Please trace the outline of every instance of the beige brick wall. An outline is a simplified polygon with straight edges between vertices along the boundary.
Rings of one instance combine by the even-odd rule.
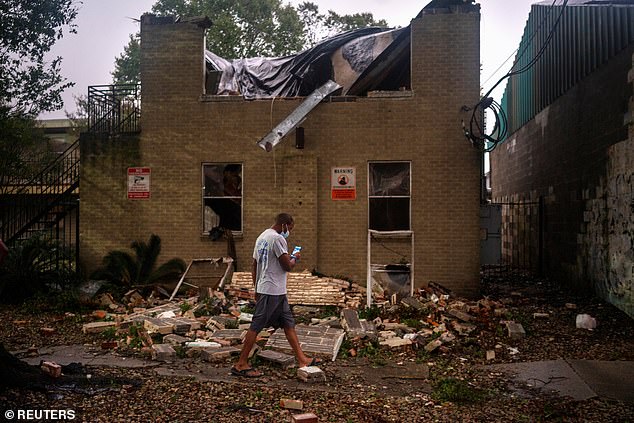
[[[277,212],[286,211],[295,215],[297,225],[288,243],[304,245],[302,268],[315,268],[324,273],[349,276],[364,283],[366,272],[368,210],[367,189],[368,160],[411,160],[412,190],[412,228],[415,233],[416,286],[436,281],[465,294],[474,294],[479,289],[479,156],[462,135],[460,106],[476,104],[479,92],[479,13],[426,14],[412,24],[412,95],[395,98],[359,98],[354,102],[324,102],[314,109],[302,124],[305,129],[305,149],[295,150],[293,132],[269,154],[257,147],[255,143],[301,103],[301,99],[242,101],[202,97],[203,30],[191,24],[142,25],[142,64],[143,108],[138,160],[129,160],[136,166],[152,167],[152,199],[127,201],[125,195],[112,198],[112,206],[135,216],[134,220],[119,216],[115,239],[121,249],[136,237],[146,239],[153,232],[163,239],[163,260],[176,256],[187,259],[225,254],[224,242],[211,242],[202,232],[201,164],[207,162],[238,162],[243,164],[243,235],[235,237],[240,270],[248,270],[255,238],[269,225]],[[331,201],[330,196],[330,171],[335,165],[356,167],[357,195],[356,201]],[[82,222],[83,244],[112,246],[116,241],[104,241],[104,234],[92,228],[101,225],[99,203],[85,203],[82,184],[82,209],[92,210]],[[399,260],[399,256],[375,245],[373,260]],[[409,240],[389,240],[388,245],[409,257]],[[103,247],[89,247],[84,261],[92,267]],[[94,168],[108,166],[95,160]],[[110,161],[105,153],[102,162]]]

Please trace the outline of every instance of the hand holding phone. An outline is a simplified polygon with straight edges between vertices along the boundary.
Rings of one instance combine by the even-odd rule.
[[[300,246],[295,246],[293,251],[291,255],[291,258],[293,258],[297,260],[299,260],[299,257],[297,256],[301,251],[302,247]],[[301,255],[301,254],[299,255],[300,257]]]

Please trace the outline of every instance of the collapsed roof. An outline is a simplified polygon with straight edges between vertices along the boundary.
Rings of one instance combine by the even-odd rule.
[[[307,96],[329,80],[333,80],[342,87],[342,95],[364,95],[371,90],[396,90],[410,87],[410,26],[403,28],[391,29],[372,27],[348,31],[325,40],[313,47],[298,54],[277,58],[244,58],[229,61],[209,51],[205,51],[207,93],[221,95],[241,95],[246,99],[282,97]]]

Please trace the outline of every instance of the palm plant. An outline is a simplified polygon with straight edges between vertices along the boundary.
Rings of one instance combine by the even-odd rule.
[[[174,258],[157,267],[157,262],[161,249],[161,241],[159,236],[152,234],[148,242],[134,241],[131,245],[134,254],[118,250],[109,252],[103,259],[103,267],[99,268],[90,276],[94,279],[104,279],[118,285],[128,286],[147,286],[168,279],[178,277],[185,271],[186,265],[182,259]]]

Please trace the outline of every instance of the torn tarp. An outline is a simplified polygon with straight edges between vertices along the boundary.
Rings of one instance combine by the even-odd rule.
[[[241,95],[247,99],[282,97],[307,96],[331,79],[343,87],[343,94],[354,84],[357,79],[388,46],[404,32],[409,33],[409,27],[389,30],[385,28],[370,27],[345,32],[321,42],[314,47],[298,54],[279,58],[254,58],[238,59],[230,61],[220,57],[209,51],[205,52],[207,72],[207,90],[208,94],[231,95]],[[398,86],[409,85],[409,81],[397,81]]]

